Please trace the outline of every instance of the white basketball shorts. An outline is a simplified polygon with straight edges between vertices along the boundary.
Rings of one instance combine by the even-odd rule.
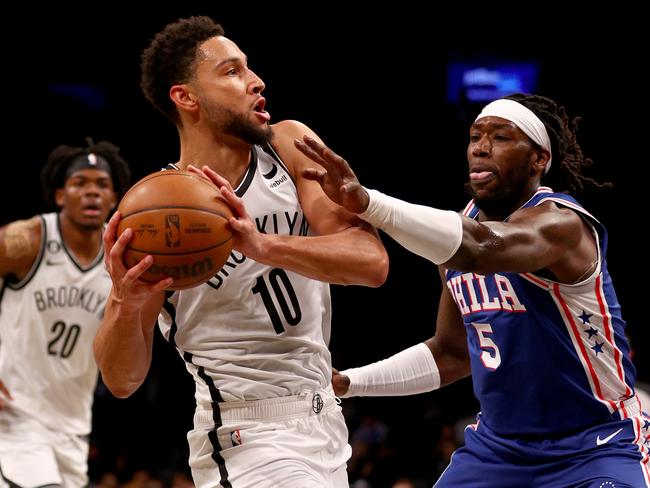
[[[50,485],[59,485],[64,488],[77,488],[87,486],[88,482],[87,472],[88,442],[79,436],[52,431],[34,420],[22,417],[7,409],[0,412],[0,487],[14,485],[24,487]]]
[[[330,387],[326,390],[307,392],[295,396],[244,402],[230,402],[220,403],[213,409],[197,409],[194,420],[194,429],[188,433],[192,474],[197,488],[348,488],[346,463],[351,454],[344,417]]]

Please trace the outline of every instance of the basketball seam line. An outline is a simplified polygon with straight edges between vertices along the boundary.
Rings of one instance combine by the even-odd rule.
[[[219,216],[225,219],[225,220],[229,220],[229,216],[223,214],[204,207],[198,207],[187,205],[188,206],[180,205],[162,205],[164,206],[149,207],[135,211],[128,214],[122,215],[121,219],[122,221],[128,217],[141,213],[145,212],[158,210],[163,209],[168,209],[195,210]]]
[[[179,256],[194,254],[207,251],[221,246],[225,243],[231,240],[233,236],[231,235],[229,238],[216,244],[209,247],[194,251],[182,252],[177,253],[148,251],[128,246],[127,245],[127,249],[138,252],[146,254],[156,255]]]

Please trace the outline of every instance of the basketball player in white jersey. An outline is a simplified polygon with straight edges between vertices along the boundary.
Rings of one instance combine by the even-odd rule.
[[[223,28],[205,16],[175,21],[157,35],[142,56],[142,87],[147,98],[176,125],[180,138],[180,160],[174,167],[198,171],[194,165],[203,165],[203,173],[219,186],[236,215],[230,222],[235,232],[234,250],[224,267],[209,282],[188,290],[164,293],[173,281],[170,277],[152,285],[137,279],[154,260],[150,255],[131,269],[125,269],[121,256],[133,232],[129,229],[116,236],[119,213],[109,222],[105,235],[105,251],[113,284],[104,319],[95,341],[95,354],[105,383],[116,396],[127,397],[143,383],[151,362],[153,332],[157,318],[164,337],[177,348],[196,384],[194,429],[188,435],[192,473],[196,487],[251,488],[299,487],[304,488],[341,488],[347,486],[346,462],[350,455],[345,423],[330,386],[331,360],[328,345],[330,334],[330,299],[328,282],[379,286],[386,280],[388,257],[373,227],[330,201],[318,184],[302,177],[302,171],[315,165],[294,147],[292,139],[314,133],[299,122],[285,121],[270,127],[262,80],[248,67],[247,58],[235,43],[223,36]]]
[[[89,140],[89,147],[59,146],[52,151],[41,173],[45,198],[60,208],[59,212],[43,214],[29,219],[16,221],[0,228],[0,272],[3,283],[0,302],[0,486],[23,487],[81,487],[87,485],[88,436],[91,426],[91,409],[98,372],[92,353],[92,342],[100,323],[111,282],[103,264],[102,233],[107,216],[128,184],[129,168],[114,145],[105,141],[96,144]]]

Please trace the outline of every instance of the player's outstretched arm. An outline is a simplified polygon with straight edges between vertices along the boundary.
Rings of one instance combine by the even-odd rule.
[[[454,382],[470,374],[470,365],[464,325],[447,287],[444,283],[444,268],[439,271],[443,280],[443,289],[439,305],[435,336],[426,341],[411,347],[383,360],[364,366],[341,371],[333,370],[332,383],[336,395],[341,397],[364,396],[400,396],[416,394],[430,391]]]
[[[581,217],[574,211],[549,201],[535,207],[519,209],[505,222],[478,222],[453,212],[410,203],[361,186],[346,161],[320,142],[309,138],[304,138],[302,143],[294,143],[302,153],[319,164],[320,168],[306,173],[306,177],[318,181],[329,198],[347,206],[351,210],[363,210],[358,216],[387,233],[407,249],[437,264],[443,264],[454,269],[485,274],[501,271],[510,272],[530,272],[548,267],[561,282],[573,283],[595,261],[597,252],[592,233]],[[346,203],[350,193],[354,195],[355,204]]]
[[[304,171],[304,177],[318,182],[327,196],[333,201],[342,205],[351,212],[355,212],[365,221],[387,233],[407,249],[437,264],[443,263],[452,257],[460,245],[462,237],[462,225],[461,218],[456,212],[440,210],[425,206],[412,204],[380,193],[374,190],[366,190],[360,183],[346,161],[322,143],[312,138],[304,137],[302,141],[294,141],[295,146],[303,154],[320,166]]]
[[[164,300],[164,289],[171,285],[172,279],[168,278],[153,284],[138,279],[153,263],[153,258],[149,255],[129,270],[123,263],[123,253],[134,232],[128,228],[117,238],[117,231],[120,215],[117,211],[110,220],[104,234],[105,265],[113,281],[112,287],[106,306],[102,323],[94,341],[94,354],[104,382],[114,395],[121,398],[131,395],[144,381],[151,363],[154,325]]]

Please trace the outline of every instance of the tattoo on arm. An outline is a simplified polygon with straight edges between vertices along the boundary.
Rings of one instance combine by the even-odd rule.
[[[5,230],[5,238],[4,240],[6,256],[11,259],[17,259],[34,254],[34,249],[33,234],[34,228],[40,225],[40,217],[34,217],[27,220],[22,220],[14,222],[8,225]]]

